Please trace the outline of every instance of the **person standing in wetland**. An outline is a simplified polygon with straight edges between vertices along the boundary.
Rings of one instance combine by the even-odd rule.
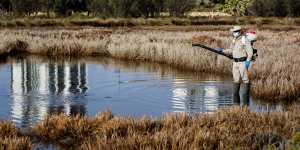
[[[254,50],[253,51],[252,45],[253,43],[256,39],[256,33],[254,32],[248,33],[250,34],[244,32],[240,26],[235,26],[229,31],[232,32],[233,38],[231,45],[229,49],[221,49],[224,53],[231,54],[232,54],[233,58],[233,66],[232,70],[233,78],[233,100],[234,104],[240,105],[241,102],[242,104],[243,105],[249,105],[250,93],[250,80],[248,74],[248,72],[250,68]]]

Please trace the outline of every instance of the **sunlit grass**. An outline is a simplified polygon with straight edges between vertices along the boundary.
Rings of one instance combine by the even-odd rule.
[[[32,143],[50,144],[63,149],[179,149],[256,149],[264,149],[269,147],[294,148],[299,148],[299,141],[300,117],[299,113],[300,109],[298,105],[293,105],[284,112],[268,113],[259,113],[251,112],[248,108],[234,107],[219,111],[213,114],[199,114],[189,115],[184,113],[178,114],[167,114],[163,117],[154,119],[146,116],[141,118],[123,117],[114,116],[110,111],[105,111],[94,117],[76,116],[67,116],[63,114],[49,116],[26,132],[23,133],[11,123],[0,122],[0,149],[31,149],[36,146]]]
[[[33,54],[37,54],[55,57],[73,56],[78,57],[86,56],[103,55],[127,60],[150,61],[168,64],[179,68],[201,72],[207,72],[231,74],[231,61],[223,57],[199,48],[194,48],[191,46],[193,38],[211,47],[222,47],[227,48],[231,40],[230,34],[226,31],[191,31],[187,32],[179,31],[141,30],[119,29],[121,30],[107,29],[55,30],[40,29],[42,30],[31,30],[31,29],[17,30],[5,29],[0,31],[0,36],[5,37],[0,43],[0,51],[5,53],[16,54],[27,52]],[[258,31],[259,39],[255,46],[258,50],[259,56],[250,72],[252,81],[252,95],[260,99],[269,100],[275,100],[279,99],[290,100],[294,100],[299,97],[300,83],[300,67],[297,66],[300,64],[300,51],[298,51],[299,44],[299,31],[267,31]]]
[[[7,150],[18,150],[16,149],[25,150],[31,150],[33,147],[33,145],[29,137],[24,136],[21,132],[15,125],[10,122],[5,122],[1,121],[0,124],[0,149]]]

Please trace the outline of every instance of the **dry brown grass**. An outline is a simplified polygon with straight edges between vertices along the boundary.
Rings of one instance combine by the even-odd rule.
[[[109,111],[103,112],[95,117],[57,115],[48,117],[38,124],[33,126],[25,135],[21,135],[17,128],[10,123],[1,123],[0,126],[2,130],[0,138],[0,149],[30,149],[34,147],[31,143],[32,140],[54,145],[58,146],[62,149],[88,149],[92,150],[101,149],[179,149],[177,150],[185,149],[264,149],[272,147],[291,148],[299,148],[300,140],[300,117],[299,113],[300,109],[299,105],[293,105],[284,112],[268,113],[259,113],[251,112],[248,108],[234,107],[223,110],[213,114],[197,114],[193,115],[181,114],[168,114],[159,119],[155,119],[148,117],[137,118],[125,117],[116,117]]]
[[[223,47],[225,45],[223,45],[221,40],[218,40],[212,37],[208,36],[194,36],[192,39],[192,43],[205,43],[207,45],[211,45],[215,44],[219,47]]]
[[[5,51],[12,54],[23,52],[28,52],[34,54],[39,54],[56,57],[61,56],[75,56],[77,57],[99,55],[104,55],[116,58],[131,60],[148,61],[164,63],[181,68],[201,72],[210,72],[230,74],[231,70],[231,61],[221,56],[218,56],[210,52],[197,48],[193,48],[191,45],[193,37],[199,42],[204,43],[212,47],[228,47],[231,40],[227,31],[191,31],[187,32],[175,31],[146,30],[114,29],[86,29],[64,30],[54,30],[42,29],[34,31],[29,29],[17,30],[4,29],[0,31],[0,35],[5,38],[0,43],[0,51]],[[251,70],[252,86],[252,95],[260,99],[273,100],[281,99],[288,100],[294,100],[299,97],[300,83],[300,71],[298,66],[300,62],[298,47],[299,47],[299,31],[283,32],[280,31],[258,30],[260,40],[254,45],[258,49],[259,56]]]
[[[9,122],[5,122],[1,121],[0,124],[0,137],[11,137],[18,136],[20,135],[20,131],[19,130],[13,123]]]
[[[39,124],[32,128],[32,135],[36,137],[42,141],[46,143],[54,143],[59,145],[63,147],[71,147],[69,146],[75,147],[79,144],[88,139],[91,137],[96,137],[99,132],[99,131],[102,127],[103,123],[109,120],[113,117],[111,113],[109,112],[103,112],[95,118],[89,118],[81,116],[76,116],[70,117],[63,114],[55,116],[52,116],[47,118]]]
[[[283,113],[262,114],[250,112],[248,108],[232,108],[227,110],[223,110],[214,114],[201,114],[193,116],[189,116],[185,114],[170,114],[165,116],[158,120],[147,117],[139,118],[141,119],[131,118],[115,117],[109,112],[105,112],[94,118],[80,117],[70,117],[62,115],[50,117],[43,122],[33,128],[33,133],[35,137],[51,143],[55,143],[63,147],[85,149],[232,149],[236,148],[247,149],[263,149],[270,145],[275,147],[284,146],[284,142],[288,142],[297,132],[300,123],[299,108],[295,107]]]
[[[32,150],[33,148],[33,146],[29,138],[23,137],[10,137],[8,138],[0,138],[0,149],[3,150]]]
[[[112,44],[109,45],[110,53],[115,57],[131,59],[148,60],[170,64],[179,67],[199,71],[229,73],[231,72],[231,62],[224,58],[203,50],[190,47],[192,36],[209,37],[204,43],[209,45],[212,47],[228,47],[231,38],[218,36],[221,33],[227,33],[223,31],[215,32],[203,32],[149,32],[141,31],[139,32],[127,33],[127,34],[111,37]],[[251,71],[253,83],[252,90],[254,96],[263,99],[296,99],[299,95],[299,86],[300,68],[296,66],[300,64],[299,56],[300,52],[297,50],[298,44],[292,41],[294,36],[297,36],[298,32],[290,32],[286,34],[285,32],[259,31],[259,34],[264,38],[256,43],[255,47],[259,49],[259,58],[255,63]],[[210,39],[216,39],[215,42],[206,42],[209,41],[215,41]],[[216,41],[222,41],[221,43]],[[133,41],[132,43],[128,41]]]
[[[0,124],[0,149],[3,150],[30,150],[34,147],[33,146],[29,138],[22,135],[22,134],[18,128],[10,122],[5,122],[1,121]]]
[[[79,32],[80,31],[69,30],[71,31],[62,31],[60,30],[56,31],[46,30],[42,31],[24,30],[2,30],[2,36],[6,37],[0,44],[1,47],[0,50],[10,54],[17,54],[21,52],[29,52],[32,54],[40,54],[50,56],[82,56],[103,55],[107,55],[107,49],[108,39],[103,38],[107,37],[105,31],[103,31],[103,34],[96,32],[94,33],[88,30]],[[87,36],[91,34],[94,36]]]

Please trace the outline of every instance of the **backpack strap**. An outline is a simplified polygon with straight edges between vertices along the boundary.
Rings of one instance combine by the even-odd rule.
[[[246,45],[246,37],[244,36],[243,35],[241,40],[243,45]]]

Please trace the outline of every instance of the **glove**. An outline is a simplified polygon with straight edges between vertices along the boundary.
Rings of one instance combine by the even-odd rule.
[[[245,68],[248,70],[250,66],[251,62],[252,61],[245,61]]]
[[[216,48],[217,51],[222,52],[225,50],[222,48]]]

